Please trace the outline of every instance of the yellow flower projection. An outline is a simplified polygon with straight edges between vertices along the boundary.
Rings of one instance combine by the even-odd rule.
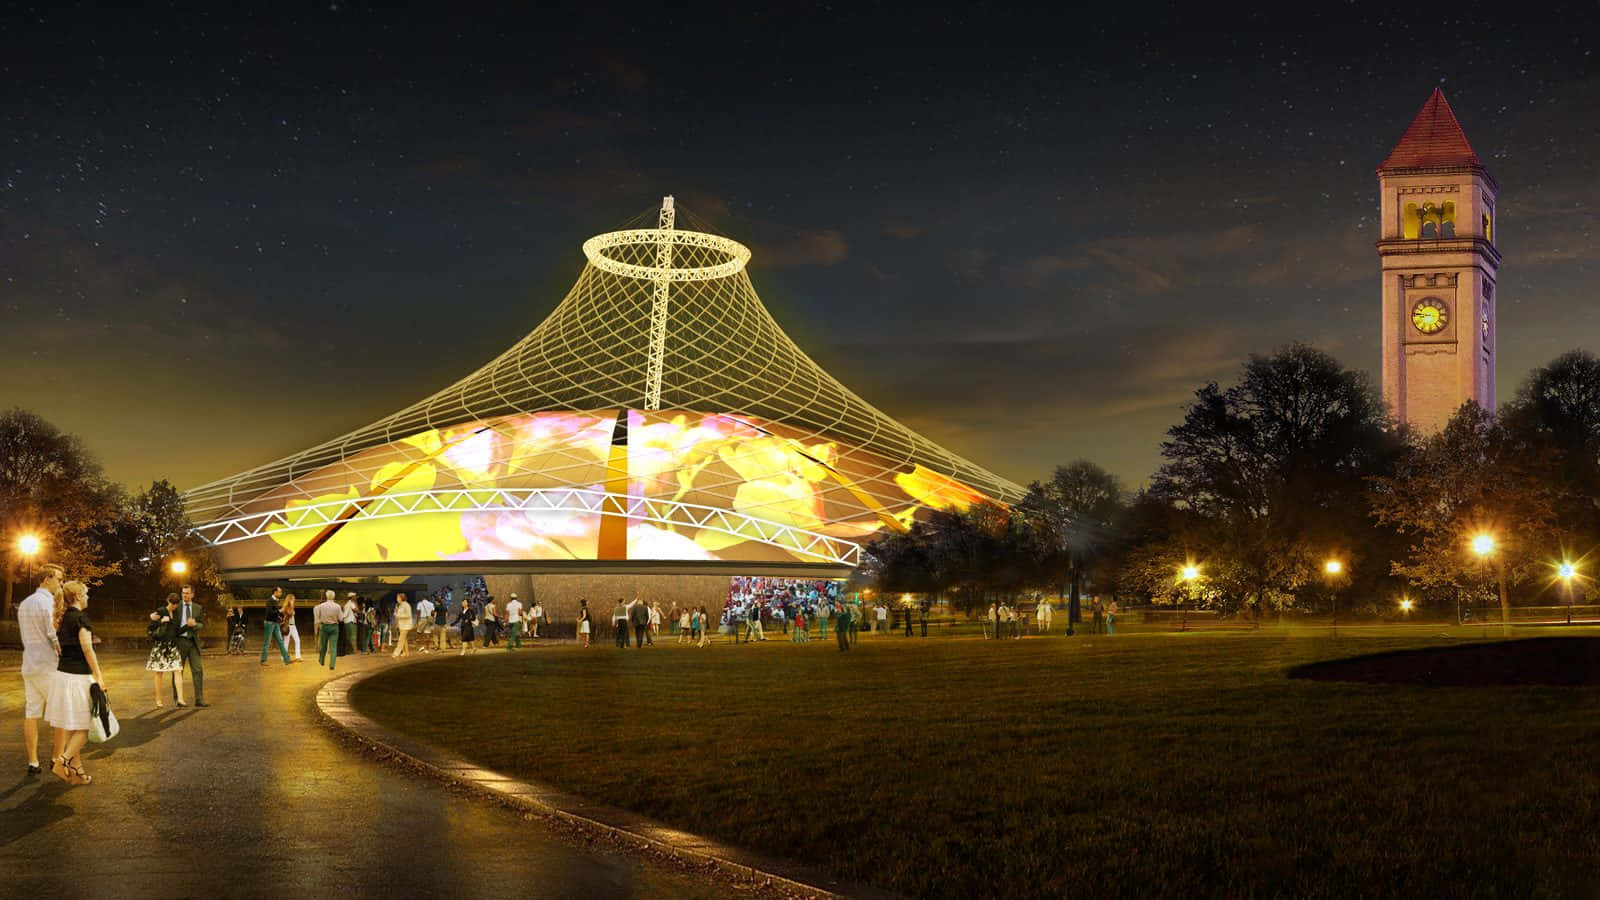
[[[930,508],[963,512],[970,508],[973,504],[986,501],[986,496],[962,483],[917,464],[911,473],[896,474],[895,481],[907,495],[919,503]]]
[[[468,549],[456,514],[431,513],[406,517],[403,527],[394,527],[389,519],[353,519],[324,542],[311,557],[311,563],[326,560],[373,562],[396,560],[436,559]],[[344,500],[354,503],[364,496],[362,491],[352,487],[343,493],[318,495],[303,501],[290,500],[285,507],[287,525],[268,531],[273,539],[292,554],[302,548],[315,531],[289,529],[302,523],[302,517],[294,515],[296,510],[310,505]],[[434,465],[423,463],[402,474],[411,463],[396,460],[380,467],[367,487],[372,488],[398,478],[389,488],[389,494],[431,490],[436,485],[438,472]],[[398,442],[430,454],[437,453],[442,444],[438,434],[430,431]]]
[[[605,502],[627,512],[627,558],[672,560],[807,559],[806,533],[860,541],[895,523],[909,523],[921,509],[964,509],[986,497],[968,486],[920,466],[898,473],[889,462],[860,452],[844,454],[836,441],[804,440],[773,425],[733,415],[675,411],[627,412],[623,429],[614,410],[516,415],[421,432],[302,475],[273,501],[284,519],[265,530],[274,552],[253,551],[254,564],[319,563],[367,563],[452,560],[594,560],[597,556],[609,454],[614,440],[627,440],[627,496]],[[696,510],[725,510],[739,514],[713,518],[663,517],[648,504],[658,501]],[[543,506],[522,501],[541,492],[559,494],[563,501]]]

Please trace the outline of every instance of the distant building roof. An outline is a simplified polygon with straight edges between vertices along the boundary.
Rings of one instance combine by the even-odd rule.
[[[1380,166],[1378,171],[1455,167],[1484,168],[1482,162],[1469,143],[1456,117],[1441,90],[1436,87],[1399,142]]]

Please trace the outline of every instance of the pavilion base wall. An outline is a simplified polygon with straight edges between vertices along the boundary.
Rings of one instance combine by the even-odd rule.
[[[627,601],[637,596],[649,602],[659,602],[664,613],[676,606],[704,606],[714,615],[720,615],[728,593],[730,577],[726,575],[646,574],[583,574],[561,575],[496,574],[484,576],[487,589],[502,607],[512,592],[517,592],[525,608],[530,607],[535,596],[543,604],[549,628],[547,634],[554,637],[570,638],[574,636],[580,599],[587,599],[597,630],[593,633],[609,635],[611,611],[619,597]]]

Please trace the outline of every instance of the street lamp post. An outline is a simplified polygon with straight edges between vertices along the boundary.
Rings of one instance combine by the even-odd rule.
[[[1337,580],[1343,570],[1343,565],[1341,561],[1336,559],[1331,559],[1325,562],[1324,571],[1329,587],[1332,610],[1332,620],[1333,636],[1337,638]]]
[[[1574,599],[1572,580],[1576,573],[1576,568],[1571,562],[1563,562],[1558,568],[1558,575],[1563,581],[1568,600],[1568,610],[1566,620],[1566,624],[1570,626],[1572,622]]]
[[[1494,553],[1496,547],[1496,543],[1493,537],[1485,533],[1481,533],[1473,537],[1471,545],[1474,553],[1478,557],[1480,565],[1480,572],[1486,596],[1490,590],[1488,571],[1488,557]],[[1486,638],[1487,630],[1487,624],[1483,617],[1481,605],[1479,611],[1479,618]],[[1503,627],[1507,624],[1503,622]]]
[[[26,577],[28,586],[32,587],[33,569],[33,560],[40,548],[41,543],[38,537],[32,534],[25,534],[18,540],[18,549],[27,562],[27,572]]]
[[[1197,565],[1189,564],[1183,567],[1180,574],[1181,580],[1184,585],[1184,600],[1180,632],[1187,632],[1187,618],[1189,607],[1192,602],[1192,586],[1199,576],[1199,569]]]

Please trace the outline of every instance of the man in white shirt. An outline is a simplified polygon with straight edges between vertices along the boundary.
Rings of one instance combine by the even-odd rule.
[[[46,699],[59,662],[60,650],[54,626],[54,598],[61,592],[64,569],[54,564],[45,564],[38,588],[18,605],[17,612],[20,634],[24,649],[21,670],[25,688],[24,747],[28,755],[27,775],[38,776],[42,773],[37,750],[39,720],[44,716]]]
[[[509,625],[509,634],[507,642],[507,651],[510,652],[521,646],[521,637],[523,628],[522,611],[522,605],[516,593],[512,592],[505,608],[505,617]]]
[[[318,661],[321,666],[326,656],[330,671],[335,670],[339,647],[342,612],[333,590],[326,590],[324,601],[316,606],[313,611],[313,616],[320,638]]]
[[[354,654],[358,648],[357,624],[360,612],[357,600],[357,595],[353,592],[348,592],[346,601],[341,610],[340,621],[345,640],[348,646],[347,654]]]
[[[426,637],[433,632],[435,625],[435,607],[428,595],[423,594],[415,608],[420,652],[425,653],[431,652],[431,648],[428,647]]]

